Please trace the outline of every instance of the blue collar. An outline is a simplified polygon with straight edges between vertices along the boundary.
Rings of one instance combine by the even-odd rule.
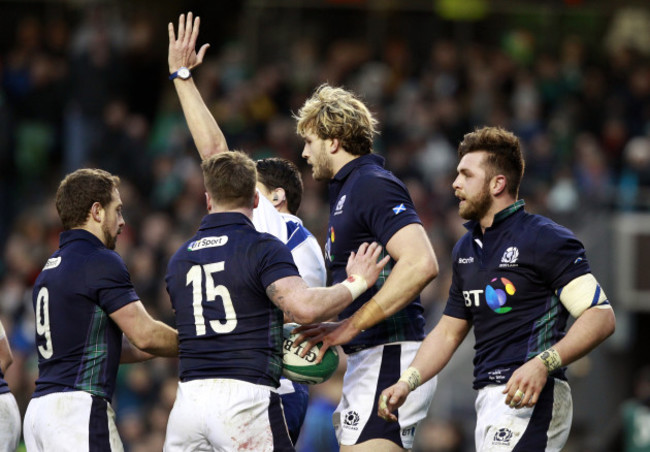
[[[95,246],[105,247],[102,241],[96,236],[92,233],[84,229],[74,228],[75,229],[66,230],[60,233],[59,240],[59,248],[61,248],[69,243],[73,241],[80,240],[84,240],[90,242]]]
[[[203,230],[210,229],[222,226],[233,225],[248,225],[254,228],[252,221],[244,214],[237,212],[222,212],[218,213],[214,213],[204,216],[199,227],[199,230]]]
[[[495,227],[524,207],[525,203],[524,199],[520,199],[496,214],[495,214],[493,222],[491,226],[485,229],[487,230],[491,229]],[[472,231],[480,224],[476,221],[472,220],[465,223],[464,222],[464,226],[467,230]]]

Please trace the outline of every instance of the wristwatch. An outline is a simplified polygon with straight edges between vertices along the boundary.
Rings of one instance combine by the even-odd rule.
[[[177,77],[183,80],[187,80],[191,77],[191,73],[190,70],[186,67],[180,67],[178,70],[170,75],[169,78],[171,80],[175,79]]]

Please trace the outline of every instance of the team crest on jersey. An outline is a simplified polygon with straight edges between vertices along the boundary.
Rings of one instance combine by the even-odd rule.
[[[502,257],[500,267],[513,267],[518,266],[517,262],[519,255],[519,251],[517,247],[512,246],[507,248]]]
[[[346,200],[346,196],[348,195],[343,195],[339,200],[336,206],[335,210],[333,214],[335,216],[343,213],[343,207]]]
[[[187,248],[187,251],[196,251],[201,249],[221,246],[225,245],[228,241],[228,236],[211,236],[209,237],[205,237],[190,243]]]
[[[59,256],[60,257],[52,258],[48,259],[48,260],[45,265],[44,264],[43,270],[47,270],[58,267],[60,265],[61,261],[61,257]]]
[[[354,430],[358,430],[358,425],[360,420],[360,416],[359,415],[356,411],[351,410],[347,412],[346,412],[344,416],[343,423],[345,427]]]
[[[513,433],[510,429],[506,428],[499,428],[495,434],[493,438],[492,444],[494,445],[507,446],[511,446],[511,441],[513,437]]]

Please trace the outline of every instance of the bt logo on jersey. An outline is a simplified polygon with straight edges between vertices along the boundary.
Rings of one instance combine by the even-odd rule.
[[[508,296],[514,295],[516,291],[516,287],[511,281],[504,277],[496,277],[491,279],[489,284],[486,285],[485,290],[474,290],[462,291],[466,307],[479,307],[481,295],[484,294],[487,305],[495,312],[499,314],[504,314],[512,310],[513,307],[505,306]]]

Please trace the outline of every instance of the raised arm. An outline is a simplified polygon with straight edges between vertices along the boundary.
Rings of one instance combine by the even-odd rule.
[[[310,288],[302,278],[295,276],[282,278],[269,285],[266,290],[268,297],[284,312],[286,320],[302,324],[309,324],[330,319],[339,313],[370,286],[376,282],[380,272],[389,260],[389,256],[384,257],[381,261],[377,261],[383,247],[375,243],[368,245],[364,243],[360,247],[357,253],[351,253],[347,267],[348,279],[331,287],[314,287]]]
[[[214,155],[228,150],[226,139],[218,125],[201,96],[192,78],[184,79],[176,77],[173,81],[187,123],[195,144],[202,160]],[[190,11],[187,15],[181,14],[179,19],[177,36],[174,30],[174,26],[171,22],[168,24],[169,42],[168,61],[170,74],[174,73],[182,67],[193,69],[202,63],[206,52],[210,45],[205,43],[197,53],[195,49],[199,31],[200,17],[193,18]]]
[[[178,355],[178,332],[162,322],[153,319],[147,312],[142,303],[138,300],[127,305],[110,314],[110,317],[114,320],[124,333],[130,342],[139,349],[153,355],[170,357],[174,357]],[[132,362],[136,359],[135,355],[127,356],[128,350],[124,358],[124,362]],[[147,355],[141,355],[142,359],[148,359]]]

